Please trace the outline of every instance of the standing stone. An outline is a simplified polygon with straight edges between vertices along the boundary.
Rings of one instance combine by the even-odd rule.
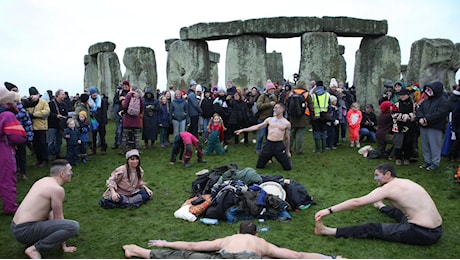
[[[210,69],[209,76],[209,83],[210,84],[206,85],[207,88],[212,89],[212,87],[218,85],[219,76],[218,75],[218,64],[220,61],[220,55],[219,53],[211,52],[210,50],[209,55],[209,71]]]
[[[253,35],[243,35],[241,36],[233,37],[228,40],[226,55],[226,80],[232,80],[235,86],[243,88],[247,87],[250,88],[254,86],[264,88],[267,80],[266,65],[266,40],[264,37]]]
[[[84,89],[88,89],[92,86],[97,86],[99,73],[98,72],[97,61],[97,57],[98,56],[94,57],[90,55],[85,55],[84,58],[85,71],[84,76]]]
[[[306,33],[302,35],[301,44],[301,54],[299,74],[300,74],[300,80],[304,80],[306,82],[322,80],[325,86],[329,86],[329,82],[332,77],[337,78],[343,74],[342,62],[339,53],[339,47],[336,35],[330,32],[314,32],[310,33]]]
[[[377,107],[377,102],[383,91],[383,85],[386,80],[391,80],[394,82],[400,79],[401,67],[401,54],[398,40],[396,38],[389,36],[383,36],[379,37],[366,37],[362,39],[360,47],[356,53],[355,57],[354,80],[353,84],[356,88],[357,101],[363,109],[365,105],[370,103]],[[379,109],[376,109],[376,113],[378,113]]]
[[[157,85],[157,75],[155,53],[153,49],[146,47],[131,47],[125,49],[123,60],[126,70],[123,78],[128,80],[131,85],[137,86],[144,90],[148,87],[156,91]]]
[[[202,40],[184,40],[186,41],[177,40],[169,44],[169,48],[167,62],[167,69],[168,86],[173,86],[177,89],[188,89],[190,80],[194,80],[199,84],[204,85],[208,85],[209,79],[209,51],[207,42]]]
[[[274,51],[272,53],[268,53],[266,54],[267,62],[267,74],[268,78],[272,80],[272,82],[277,82],[282,83],[284,78],[283,61],[282,53],[281,53]]]
[[[422,86],[431,81],[436,80],[442,81],[446,89],[450,89],[451,86],[456,85],[455,78],[455,74],[459,68],[459,63],[457,51],[458,50],[451,40],[445,39],[430,39],[424,38],[416,41],[412,44],[410,58],[407,70],[407,78],[406,83],[411,84],[417,82]]]
[[[114,52],[102,52],[97,55],[98,77],[98,82],[97,86],[99,90],[100,94],[105,94],[109,99],[111,105],[117,87],[122,79],[119,60],[117,54]],[[108,116],[111,120],[113,117],[113,107],[109,106]]]

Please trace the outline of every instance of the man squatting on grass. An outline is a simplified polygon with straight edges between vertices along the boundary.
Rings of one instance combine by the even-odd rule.
[[[54,161],[52,164],[49,177],[45,177],[35,182],[23,200],[14,216],[11,225],[12,233],[16,240],[28,246],[24,252],[31,258],[41,258],[41,253],[51,249],[60,244],[63,252],[74,252],[77,248],[73,246],[67,246],[65,241],[78,233],[79,229],[79,224],[77,221],[64,219],[63,210],[63,203],[65,195],[65,191],[62,185],[70,182],[73,174],[71,165],[65,160],[60,159]]]
[[[379,165],[375,168],[374,177],[379,186],[368,194],[359,198],[353,198],[328,208],[318,211],[315,215],[316,226],[315,227],[315,234],[320,235],[330,235],[347,238],[351,237],[358,238],[373,238],[416,245],[429,245],[433,244],[439,240],[443,232],[442,223],[442,219],[431,197],[423,187],[413,181],[406,179],[397,178],[395,169],[390,165],[385,163]],[[330,214],[354,209],[372,203],[381,211],[399,222],[390,224],[368,223],[363,225],[340,228],[332,228],[324,226],[321,218]],[[392,203],[393,207],[385,205],[381,200],[386,199]]]
[[[283,116],[284,114],[285,108],[283,104],[279,103],[273,107],[273,117],[269,117],[259,124],[247,128],[239,129],[234,132],[238,135],[244,132],[250,132],[264,128],[268,126],[268,131],[267,140],[258,158],[256,168],[264,168],[273,155],[282,166],[284,170],[291,170],[292,168],[290,149],[290,135],[291,123]],[[285,143],[282,143],[284,139]]]
[[[178,241],[176,242],[170,242],[163,240],[150,240],[149,246],[170,248],[175,250],[163,249],[148,249],[142,248],[136,245],[124,245],[125,255],[128,258],[135,257],[147,259],[150,258],[170,259],[174,258],[197,259],[248,259],[271,258],[287,258],[291,259],[300,258],[311,258],[315,259],[324,258],[333,259],[342,257],[328,256],[316,253],[310,253],[298,252],[285,248],[278,247],[257,236],[257,226],[252,222],[247,220],[241,222],[239,232],[233,235],[211,241],[189,242]],[[214,254],[197,252],[197,251],[206,252],[214,252]]]

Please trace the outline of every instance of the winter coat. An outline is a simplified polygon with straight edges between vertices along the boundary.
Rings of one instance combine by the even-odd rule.
[[[425,118],[427,122],[427,126],[419,126],[425,128],[431,128],[440,130],[444,130],[446,126],[447,121],[447,117],[449,110],[449,106],[447,98],[443,94],[443,84],[439,82],[435,82],[430,84],[433,91],[433,96],[429,97],[422,102],[419,107],[416,111],[416,122],[419,122],[419,119]]]
[[[47,101],[39,97],[39,101],[34,102],[26,109],[29,113],[32,119],[33,126],[33,130],[48,130],[48,123],[47,119],[50,114],[50,109],[49,105]]]

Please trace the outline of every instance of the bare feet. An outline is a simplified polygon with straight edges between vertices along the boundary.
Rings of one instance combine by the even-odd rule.
[[[385,206],[387,206],[381,201],[377,201],[379,202],[376,202],[373,204],[374,206],[375,207],[379,209],[380,209]]]
[[[331,228],[324,226],[322,220],[315,220],[315,231],[314,231],[316,235],[335,235],[337,229],[335,228]]]
[[[129,245],[125,245],[121,248],[123,248],[125,252],[125,257],[128,258],[137,257],[136,250],[139,247],[136,245],[131,244]]]
[[[36,249],[34,245],[33,245],[29,247],[25,250],[25,253],[29,258],[34,259],[41,259],[41,255],[37,249]]]

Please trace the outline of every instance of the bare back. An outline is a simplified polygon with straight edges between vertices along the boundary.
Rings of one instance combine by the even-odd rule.
[[[279,141],[283,141],[286,134],[286,131],[289,131],[290,127],[290,123],[288,120],[281,116],[282,117],[271,117],[266,119],[268,122],[268,134],[267,139],[274,142]]]
[[[58,184],[54,178],[50,177],[44,177],[33,184],[31,188],[20,205],[13,219],[14,223],[18,224],[35,221],[41,221],[49,219],[50,213],[53,208],[52,204],[56,204],[61,205],[57,210],[60,210],[62,215],[62,203],[64,196],[64,190],[62,186]]]
[[[220,248],[228,252],[235,253],[246,251],[250,251],[255,253],[260,256],[268,256],[270,252],[270,245],[272,245],[268,243],[263,239],[257,236],[249,234],[236,234],[231,236],[220,239]]]
[[[427,228],[436,228],[442,224],[442,219],[438,211],[434,202],[426,190],[418,184],[410,180],[406,179],[396,178],[373,191],[379,193],[392,202],[393,206],[401,210],[405,214],[408,219],[408,222]]]

